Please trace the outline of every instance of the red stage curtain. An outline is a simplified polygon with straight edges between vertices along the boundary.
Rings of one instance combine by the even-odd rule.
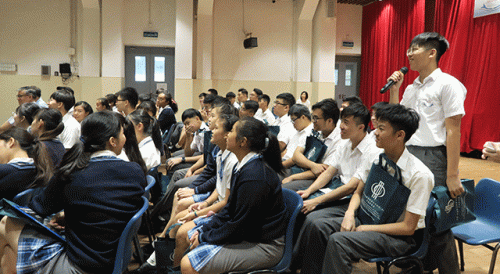
[[[363,8],[362,33],[362,51],[361,64],[360,97],[363,101],[365,105],[369,107],[378,101],[389,101],[389,92],[380,95],[379,90],[387,83],[387,79],[394,71],[399,69],[404,66],[409,67],[406,51],[413,37],[424,31],[425,19],[425,0],[387,0],[380,2],[375,2]],[[403,85],[400,91],[402,96],[405,87],[413,82],[419,74],[410,70],[406,75]]]
[[[474,1],[468,0],[437,0],[436,4],[435,21],[435,30],[445,36],[450,41],[450,48],[443,56],[439,64],[442,70],[458,78],[466,87],[468,92],[465,103],[466,115],[462,118],[461,134],[461,152],[467,152],[476,149],[481,149],[486,141],[500,141],[500,97],[498,81],[500,74],[500,56],[499,52],[500,38],[500,14],[491,15],[477,18],[473,18]]]

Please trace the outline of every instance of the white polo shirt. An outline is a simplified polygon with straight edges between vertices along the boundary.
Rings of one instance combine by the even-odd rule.
[[[295,135],[293,135],[288,145],[287,146],[287,151],[283,158],[285,160],[292,158],[295,151],[297,147],[305,147],[306,140],[309,135],[311,135],[313,129],[313,125],[311,122],[311,124],[302,130],[297,132]]]
[[[254,116],[255,118],[260,120],[269,125],[271,125],[275,122],[276,118],[275,117],[272,113],[270,109],[269,108],[265,111],[263,113],[261,108],[261,113],[260,118]]]
[[[63,116],[62,121],[64,125],[64,129],[61,134],[58,135],[57,138],[64,145],[65,149],[69,149],[79,140],[81,133],[81,126],[79,122],[68,112]]]
[[[438,68],[420,83],[420,76],[410,85],[406,89],[400,103],[405,106],[413,109],[419,114],[420,118],[419,128],[405,145],[412,145],[426,147],[446,145],[446,137],[445,118],[460,115],[465,115],[464,106],[467,91],[463,84],[451,75],[444,73]]]
[[[198,152],[203,152],[204,144],[204,132],[208,130],[209,130],[209,128],[204,121],[201,125],[199,130],[193,134],[195,135],[194,136],[192,141],[190,145],[190,147],[193,151]]]
[[[426,165],[413,155],[405,148],[401,156],[396,163],[401,170],[403,184],[411,190],[406,207],[406,210],[412,213],[420,215],[420,220],[419,218],[417,229],[425,228],[425,219],[426,211],[431,192],[434,186],[434,176],[433,174]],[[377,157],[372,160],[365,160],[359,170],[354,176],[364,182],[366,182],[373,163],[378,164],[379,158]],[[400,217],[397,222],[403,221],[405,212]]]
[[[325,163],[337,169],[337,173],[340,177],[342,183],[347,184],[354,175],[365,159],[373,159],[379,155],[383,150],[377,147],[373,138],[366,134],[362,141],[353,149],[352,147],[352,143],[350,139],[341,142],[338,148],[333,155],[332,160]]]
[[[161,154],[160,152],[156,147],[152,139],[153,138],[149,136],[145,138],[138,144],[138,145],[141,155],[145,163],[148,170],[161,164]]]
[[[232,174],[235,166],[238,162],[237,157],[227,149],[223,151],[225,152],[219,151],[216,158],[217,169],[216,188],[218,195],[217,202],[222,201],[225,197],[227,189],[230,189]]]
[[[280,131],[277,137],[279,141],[284,143],[287,145],[289,144],[291,139],[297,132],[293,125],[291,119],[288,114],[285,115],[276,119],[272,125],[280,127]]]

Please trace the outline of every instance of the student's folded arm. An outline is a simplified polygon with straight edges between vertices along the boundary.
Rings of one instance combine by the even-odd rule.
[[[327,170],[320,174],[320,175],[308,188],[308,189],[304,191],[309,194],[308,196],[327,185],[332,179],[335,174],[337,173],[337,169],[331,166],[329,166]]]

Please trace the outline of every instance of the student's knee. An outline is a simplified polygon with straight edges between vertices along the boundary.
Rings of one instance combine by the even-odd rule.
[[[178,201],[178,207],[180,211],[186,209],[194,202],[192,198],[185,198]]]
[[[178,230],[176,234],[176,243],[184,243],[188,241],[189,241],[188,236],[188,232],[190,229],[191,228],[185,225],[182,225]]]
[[[187,255],[183,257],[181,261],[181,272],[184,274],[197,274],[198,272],[193,268],[189,259]]]

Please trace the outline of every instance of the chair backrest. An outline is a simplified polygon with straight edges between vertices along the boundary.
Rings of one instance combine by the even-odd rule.
[[[146,177],[147,181],[147,185],[145,189],[145,197],[149,200],[151,188],[155,185],[156,181],[154,177],[151,175],[147,175]]]
[[[295,220],[303,205],[302,198],[295,192],[288,189],[282,189],[283,197],[286,209],[286,219],[288,223],[285,234],[285,247],[282,259],[280,261],[277,265],[271,268],[273,270],[277,272],[282,272],[286,270],[289,266],[291,262],[292,257],[293,239],[293,233],[295,225]]]
[[[17,204],[21,206],[27,206],[33,197],[40,192],[43,188],[36,189],[30,188],[32,189],[27,189],[19,193],[14,197],[12,201]]]
[[[127,268],[131,257],[132,247],[132,241],[134,236],[136,235],[141,223],[142,218],[141,217],[143,213],[147,210],[149,203],[147,199],[143,195],[143,205],[141,209],[130,219],[120,237],[117,250],[117,254],[115,260],[113,274],[122,274],[125,269]]]
[[[430,235],[430,229],[432,226],[431,219],[432,221],[432,215],[434,211],[435,203],[438,201],[433,197],[431,196],[429,200],[428,205],[426,210],[425,223],[424,236],[423,234],[422,242],[420,246],[417,251],[413,254],[412,255],[420,259],[423,259],[427,253],[429,243]]]
[[[474,211],[477,218],[485,219],[491,222],[500,224],[500,214],[496,211],[500,205],[500,182],[488,178],[480,179],[475,188]]]

